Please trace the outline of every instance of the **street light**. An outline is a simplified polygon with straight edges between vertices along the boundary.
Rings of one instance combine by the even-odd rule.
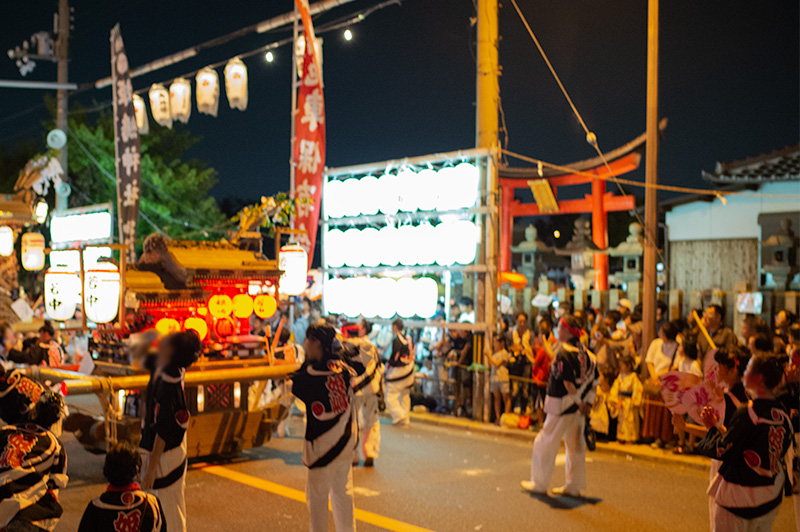
[[[353,37],[352,31],[350,29],[346,29],[344,32],[344,39],[347,41],[351,41]]]
[[[271,63],[274,61],[274,55],[272,51],[267,51],[265,54],[265,58],[266,62]]]

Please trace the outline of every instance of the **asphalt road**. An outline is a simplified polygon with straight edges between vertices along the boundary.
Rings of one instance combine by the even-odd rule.
[[[525,442],[418,424],[404,430],[383,424],[381,454],[373,469],[357,468],[354,473],[355,508],[363,510],[358,530],[381,530],[372,522],[392,526],[394,530],[416,530],[403,524],[439,531],[528,531],[532,530],[585,531],[627,530],[632,531],[708,531],[706,487],[709,473],[698,469],[638,460],[606,453],[589,453],[588,488],[585,498],[534,498],[520,489],[518,482],[529,474],[531,448]],[[301,465],[302,429],[299,419],[293,420],[294,437],[272,440],[266,447],[243,454],[238,460],[211,465],[193,464],[188,474],[186,490],[189,531],[226,532],[263,530],[290,531],[307,530],[308,520],[305,505],[299,500],[305,485],[305,468]],[[60,493],[65,512],[56,531],[75,531],[86,503],[103,490],[102,457],[88,454],[69,434],[64,437],[69,457],[70,486]],[[794,517],[790,502],[785,500],[773,530],[794,531]],[[563,458],[560,454],[553,485],[563,483]]]

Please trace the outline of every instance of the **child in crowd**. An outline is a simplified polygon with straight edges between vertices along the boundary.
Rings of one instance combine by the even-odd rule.
[[[689,333],[682,338],[678,346],[677,357],[675,370],[682,372],[689,373],[701,378],[703,377],[703,370],[700,361],[698,360],[697,337],[693,334]]]
[[[622,443],[634,443],[640,438],[640,415],[643,402],[643,386],[638,377],[633,371],[634,365],[634,357],[626,352],[620,359],[620,372],[611,389],[608,401],[610,415],[618,419],[616,436],[618,441]]]
[[[510,356],[507,350],[506,337],[500,334],[495,334],[493,340],[493,353],[487,353],[491,368],[490,383],[490,388],[494,398],[495,424],[500,425],[501,417],[503,413],[510,413],[511,408],[510,399],[510,390],[508,364]]]
[[[142,491],[139,484],[135,482],[141,466],[141,457],[135,447],[127,442],[119,442],[107,453],[103,470],[103,475],[110,484],[104,493],[90,502],[85,511],[80,523],[78,532],[102,532],[123,530],[127,532],[160,532],[166,530],[162,515],[161,504],[156,496]]]
[[[592,429],[603,439],[610,439],[613,435],[611,430],[611,419],[609,414],[608,401],[614,377],[612,372],[606,371],[600,373],[599,385],[597,388],[596,395],[590,415],[590,424]]]

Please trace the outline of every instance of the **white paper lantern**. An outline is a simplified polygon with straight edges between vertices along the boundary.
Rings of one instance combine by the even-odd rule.
[[[334,229],[327,232],[325,236],[325,248],[324,250],[326,266],[332,268],[342,267],[344,263],[345,252],[344,245],[345,241],[343,232],[338,229]]]
[[[367,300],[369,297],[369,290],[371,285],[370,280],[364,277],[357,277],[346,279],[343,285],[345,288],[345,294],[343,298],[342,313],[349,318],[356,318],[362,313],[362,309],[367,306]]]
[[[232,109],[246,110],[248,102],[248,76],[246,67],[239,57],[230,60],[227,64],[224,70],[226,94],[229,104]]]
[[[120,293],[120,275],[116,265],[105,262],[100,262],[93,269],[87,270],[84,282],[85,291],[84,308],[87,318],[96,323],[108,323],[115,319],[118,313]]]
[[[454,200],[454,204],[459,208],[472,208],[476,203],[479,196],[479,181],[480,177],[478,169],[475,165],[465,162],[458,165],[454,168],[457,185],[454,190],[455,195]]]
[[[379,230],[379,244],[381,263],[386,266],[396,266],[399,262],[402,250],[398,248],[399,239],[398,230],[392,226],[387,225]]]
[[[344,242],[343,246],[344,260],[344,264],[349,267],[360,267],[363,263],[363,258],[361,240],[361,231],[355,228],[351,228],[344,232]]]
[[[170,86],[169,92],[170,94],[170,109],[173,120],[180,121],[184,123],[188,122],[191,112],[191,84],[184,78],[177,78]]]
[[[44,252],[45,246],[45,241],[42,233],[26,233],[22,236],[21,243],[21,258],[23,268],[30,271],[39,271],[44,267],[45,261],[45,256]]]
[[[398,315],[404,318],[409,318],[415,315],[417,303],[417,285],[415,280],[411,278],[402,278],[397,281],[396,288],[396,311]]]
[[[219,80],[216,70],[206,67],[199,71],[196,77],[196,96],[198,112],[210,115],[216,117],[218,112],[219,98]]]
[[[366,228],[361,231],[360,239],[362,250],[362,265],[368,267],[375,267],[379,265],[381,261],[381,257],[380,234],[378,230],[374,228]]]
[[[281,247],[279,253],[279,267],[283,272],[280,278],[279,286],[280,292],[287,295],[294,296],[301,294],[307,288],[308,257],[307,252],[299,244],[288,244]]]
[[[415,247],[416,249],[416,260],[418,265],[428,265],[436,262],[438,243],[437,245],[437,234],[433,226],[428,223],[424,223],[417,226],[415,235],[416,241]]]
[[[324,284],[323,301],[326,312],[330,314],[338,314],[342,313],[344,301],[344,280],[340,278],[335,278],[327,280]]]
[[[466,265],[474,262],[477,254],[477,245],[479,241],[477,226],[472,222],[465,220],[458,220],[460,221],[450,222],[451,226],[450,230],[457,243],[454,261],[459,264]]]
[[[152,85],[148,93],[151,111],[153,118],[158,124],[168,128],[172,128],[172,115],[170,107],[170,93],[162,84],[158,83]]]
[[[417,231],[415,226],[409,225],[405,225],[398,228],[396,247],[399,252],[399,259],[401,264],[407,266],[412,266],[418,264],[419,249],[417,239]]]
[[[324,194],[323,194],[325,214],[330,218],[339,218],[344,216],[343,204],[342,202],[343,182],[338,180],[331,180],[325,183]]]
[[[444,167],[437,172],[438,184],[438,204],[437,209],[441,211],[446,211],[458,209],[458,199],[456,190],[459,186],[458,179],[459,174],[454,167]]]
[[[360,204],[365,200],[361,195],[361,188],[358,179],[351,178],[342,182],[342,186],[339,200],[342,205],[341,209],[345,217],[360,215]]]
[[[140,135],[149,134],[149,123],[146,106],[144,99],[137,94],[133,94],[132,97],[137,128]]]
[[[416,280],[416,289],[415,314],[424,319],[433,317],[437,310],[438,292],[438,286],[435,280],[426,277]]]
[[[417,181],[420,192],[417,199],[418,207],[420,211],[432,211],[436,209],[439,201],[439,179],[437,174],[434,170],[428,169],[424,169],[417,174]]]
[[[360,198],[358,207],[361,215],[374,215],[378,213],[378,204],[377,199],[379,192],[379,180],[375,177],[370,175],[364,177],[359,180],[360,189],[359,194],[359,198]]]
[[[396,180],[396,184],[398,192],[398,210],[405,212],[412,212],[417,210],[417,199],[419,192],[417,188],[417,175],[411,168],[407,168],[400,171],[397,175]]]
[[[2,226],[0,229],[0,255],[8,257],[14,253],[14,248],[15,238],[14,231],[10,227],[6,226]]]
[[[389,319],[393,317],[396,313],[396,303],[398,294],[397,289],[397,283],[394,279],[388,278],[381,278],[376,281],[374,287],[375,293],[373,297],[377,298],[378,309],[377,314],[380,318]]]
[[[398,213],[400,205],[397,175],[389,173],[384,173],[378,180],[378,193],[376,197],[379,211],[384,214],[391,215]]]
[[[53,266],[46,271],[44,278],[44,301],[47,316],[53,320],[64,321],[73,317],[80,298],[80,279],[77,273],[70,271],[65,266]]]

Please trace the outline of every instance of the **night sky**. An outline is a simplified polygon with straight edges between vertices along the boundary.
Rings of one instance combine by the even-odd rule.
[[[742,159],[798,142],[799,93],[798,1],[794,0],[661,2],[661,115],[670,118],[660,154],[660,183],[706,188],[700,170],[712,170],[715,162]],[[353,41],[344,41],[341,30],[323,35],[329,166],[339,166],[474,147],[474,29],[468,24],[474,10],[472,0],[404,0],[402,6],[390,6],[352,27]],[[553,2],[518,0],[521,7],[590,128],[597,134],[602,149],[610,150],[643,133],[645,126],[646,1],[580,0]],[[70,81],[82,83],[110,75],[109,29],[120,21],[130,63],[133,67],[292,9],[292,1],[128,0],[71,0],[76,14],[71,42]],[[260,55],[248,58],[250,102],[245,112],[230,109],[223,94],[217,119],[193,112],[187,128],[204,139],[189,153],[219,170],[219,183],[213,191],[217,199],[233,196],[252,198],[288,189],[290,114],[290,49],[282,47],[271,65]],[[511,150],[560,164],[592,157],[594,153],[510,3],[500,11],[502,94]],[[0,89],[0,146],[11,148],[21,138],[36,138],[44,146],[42,91]],[[56,0],[31,0],[27,2],[4,2],[0,33],[0,50],[12,48],[37,31],[51,28]],[[241,38],[172,67],[133,80],[134,89],[142,89],[290,35],[288,27],[277,32]],[[378,2],[374,0],[359,0],[316,19],[319,25]],[[88,91],[75,99],[89,107],[111,101],[110,89]],[[40,62],[28,79],[55,80],[55,65]],[[14,63],[0,56],[0,79],[21,79]],[[630,176],[643,181],[643,168]]]

